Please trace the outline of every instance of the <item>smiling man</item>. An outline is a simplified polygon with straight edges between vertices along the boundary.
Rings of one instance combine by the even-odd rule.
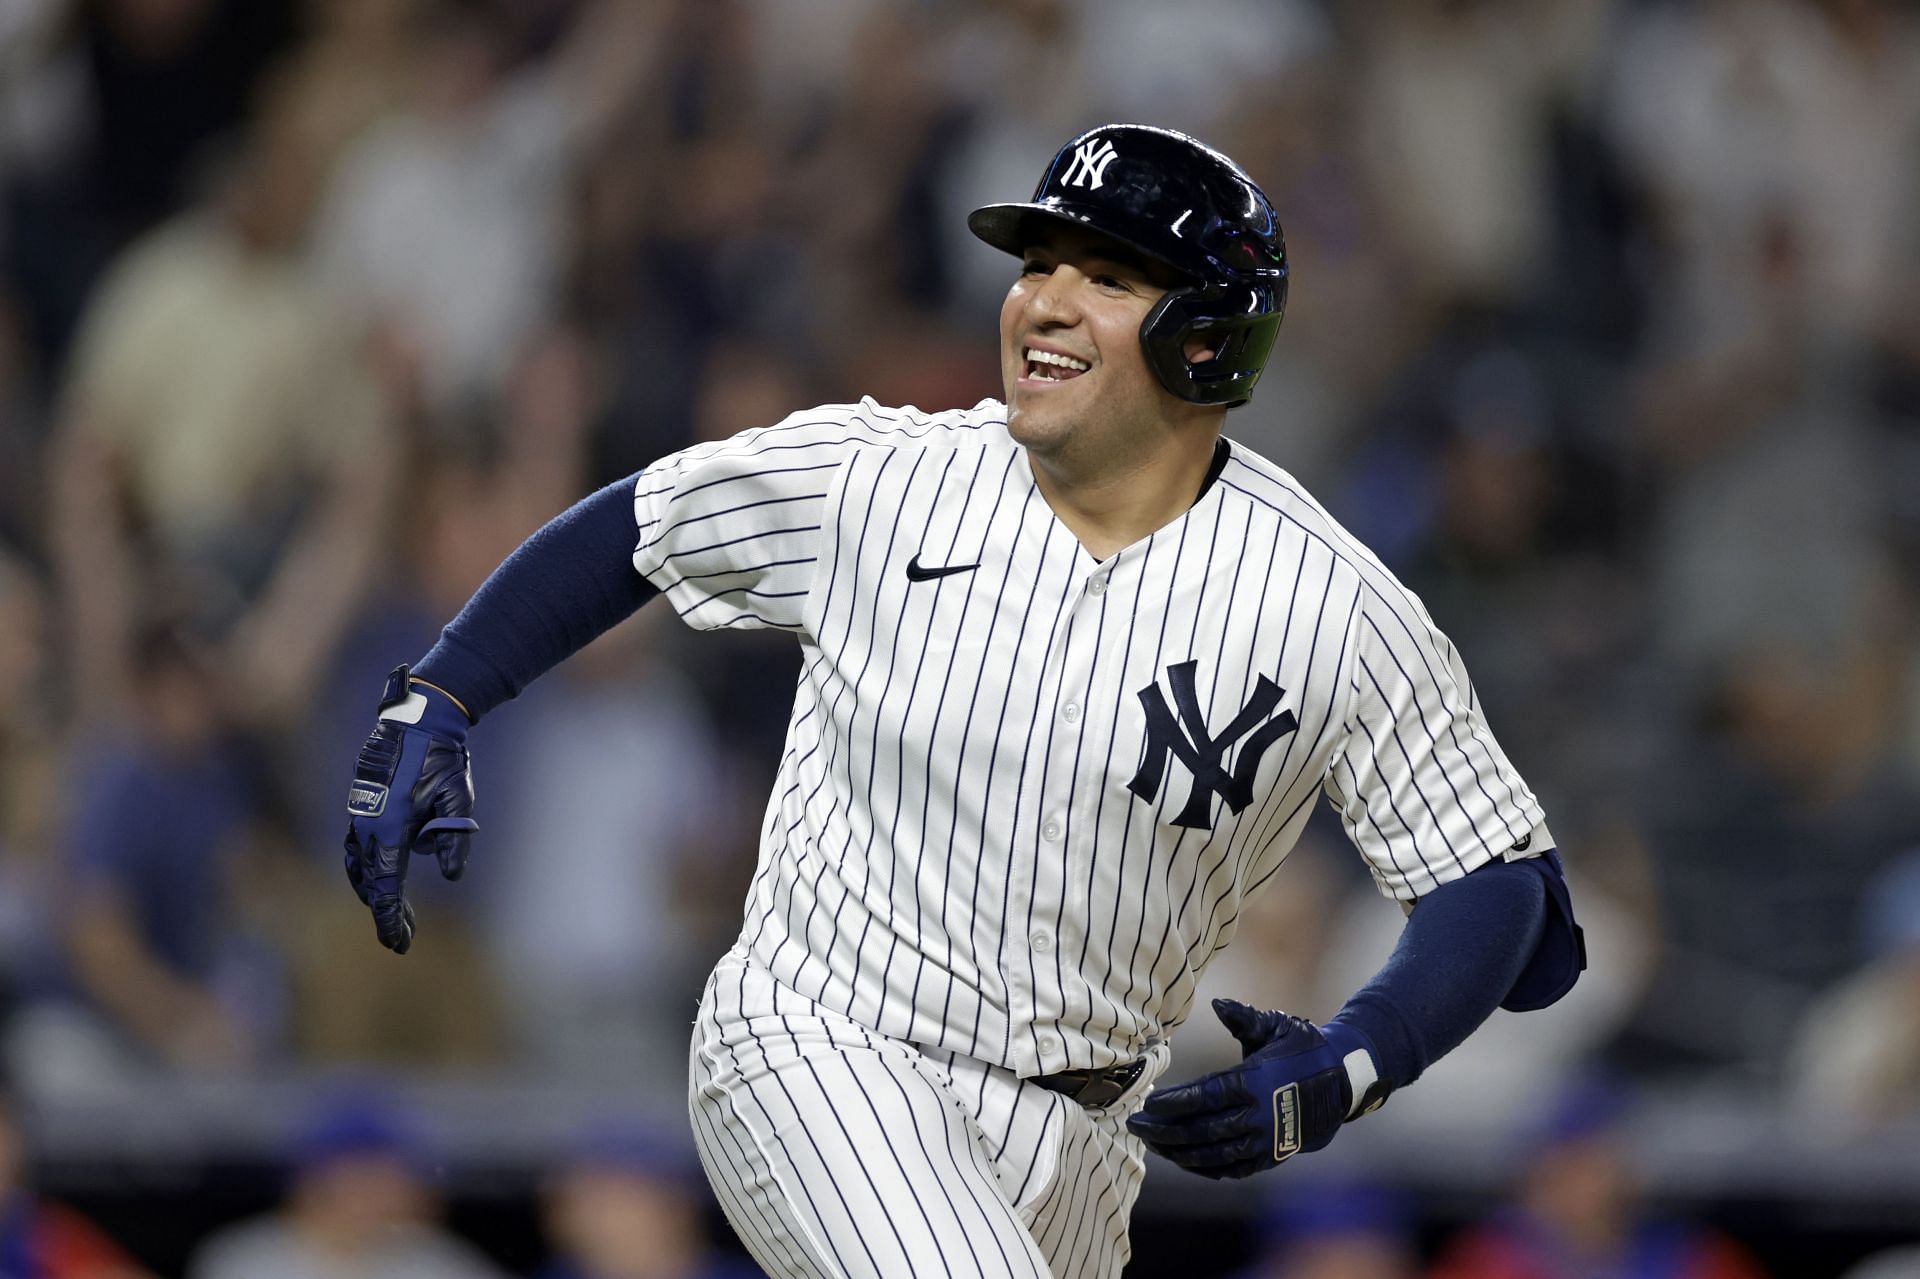
[[[1280,326],[1289,271],[1274,210],[1241,168],[1190,137],[1139,125],[1109,125],[1062,147],[1031,201],[976,209],[969,227],[1022,262],[999,319],[1006,400],[948,412],[833,405],[669,457],[563,513],[504,563],[415,667],[391,676],[349,796],[348,874],[386,945],[404,953],[414,938],[403,886],[410,851],[429,852],[457,878],[476,828],[466,740],[470,723],[658,593],[694,628],[770,627],[793,631],[805,660],[740,936],[709,979],[693,1029],[690,1113],[703,1164],[732,1225],[771,1276],[1004,1276],[1103,1279],[1120,1274],[1148,1147],[1206,1177],[1243,1176],[1320,1147],[1469,1034],[1496,1007],[1539,1008],[1570,988],[1583,962],[1567,892],[1541,807],[1487,730],[1459,656],[1413,596],[1278,467],[1221,435],[1226,410],[1251,397]],[[1335,807],[1377,885],[1410,912],[1401,941],[1380,972],[1325,1026],[1220,1000],[1214,1011],[1246,1052],[1239,1067],[1155,1090],[1201,974],[1294,845],[1318,795]]]
[[[1145,359],[1141,338],[1146,321],[1164,299],[1184,288],[1186,280],[1172,268],[1104,235],[1069,225],[1049,227],[985,208],[971,222],[984,239],[1022,255],[1021,275],[1002,306],[1001,329],[1008,434],[1026,450],[1041,493],[1095,559],[1104,559],[1146,532],[1162,527],[1191,504],[1216,450],[1222,409],[1177,398],[1159,384]],[[1212,360],[1215,355],[1208,337],[1197,333],[1180,339],[1189,368]],[[1277,298],[1270,313],[1259,318],[1261,359],[1271,345],[1280,314]]]

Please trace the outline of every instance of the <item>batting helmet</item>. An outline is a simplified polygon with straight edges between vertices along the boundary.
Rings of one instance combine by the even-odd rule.
[[[1114,124],[1097,127],[1068,142],[1055,156],[1029,202],[986,205],[968,215],[969,230],[990,245],[1018,256],[1036,241],[1045,220],[1093,229],[1175,269],[1189,281],[1160,299],[1142,323],[1141,340],[1148,367],[1171,394],[1191,403],[1232,407],[1247,402],[1270,354],[1285,308],[1288,272],[1281,229],[1269,200],[1245,172],[1227,156],[1182,133],[1144,125]],[[1186,343],[1196,335],[1216,341],[1215,358],[1197,363],[1186,358]]]

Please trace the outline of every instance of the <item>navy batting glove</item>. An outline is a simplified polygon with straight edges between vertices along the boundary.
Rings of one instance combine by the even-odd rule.
[[[379,708],[379,720],[361,749],[348,801],[349,827],[345,840],[345,869],[356,895],[372,911],[379,943],[402,955],[409,951],[416,919],[403,891],[411,852],[432,853],[445,879],[456,880],[464,873],[472,834],[479,828],[471,816],[474,798],[466,740],[468,717],[449,696],[430,686],[410,682],[408,666],[402,665],[389,675]]]
[[[1242,1063],[1179,1085],[1155,1090],[1127,1124],[1131,1132],[1167,1160],[1209,1178],[1244,1177],[1330,1143],[1342,1123],[1383,1104],[1391,1087],[1379,1077],[1373,1048],[1357,1030],[1336,1021],[1323,1027],[1283,1012],[1258,1010],[1232,1000],[1215,999],[1212,1008],[1243,1048]]]

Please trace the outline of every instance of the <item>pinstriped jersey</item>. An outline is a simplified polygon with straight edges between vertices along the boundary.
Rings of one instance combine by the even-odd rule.
[[[788,986],[887,1035],[976,1057],[1027,1076],[1136,1058],[1186,1018],[1199,974],[1234,935],[1242,902],[1274,876],[1322,794],[1334,805],[1382,893],[1408,902],[1492,859],[1544,850],[1543,810],[1491,735],[1459,656],[1416,598],[1281,469],[1234,442],[1216,480],[1183,516],[1102,562],[1092,558],[1046,503],[996,401],[936,414],[866,402],[821,408],[665,458],[636,486],[637,567],[694,628],[775,627],[796,634],[804,664],[737,948]]]

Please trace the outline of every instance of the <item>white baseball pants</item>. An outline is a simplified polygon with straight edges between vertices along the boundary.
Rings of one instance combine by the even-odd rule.
[[[699,1155],[724,1211],[759,1265],[777,1279],[1117,1279],[1130,1254],[1127,1222],[1144,1172],[1144,1148],[1123,1126],[1166,1063],[1166,1048],[1158,1047],[1139,1081],[1111,1106],[1092,1111],[987,1062],[883,1036],[784,986],[734,952],[719,963],[703,995],[691,1045],[690,1112]]]

